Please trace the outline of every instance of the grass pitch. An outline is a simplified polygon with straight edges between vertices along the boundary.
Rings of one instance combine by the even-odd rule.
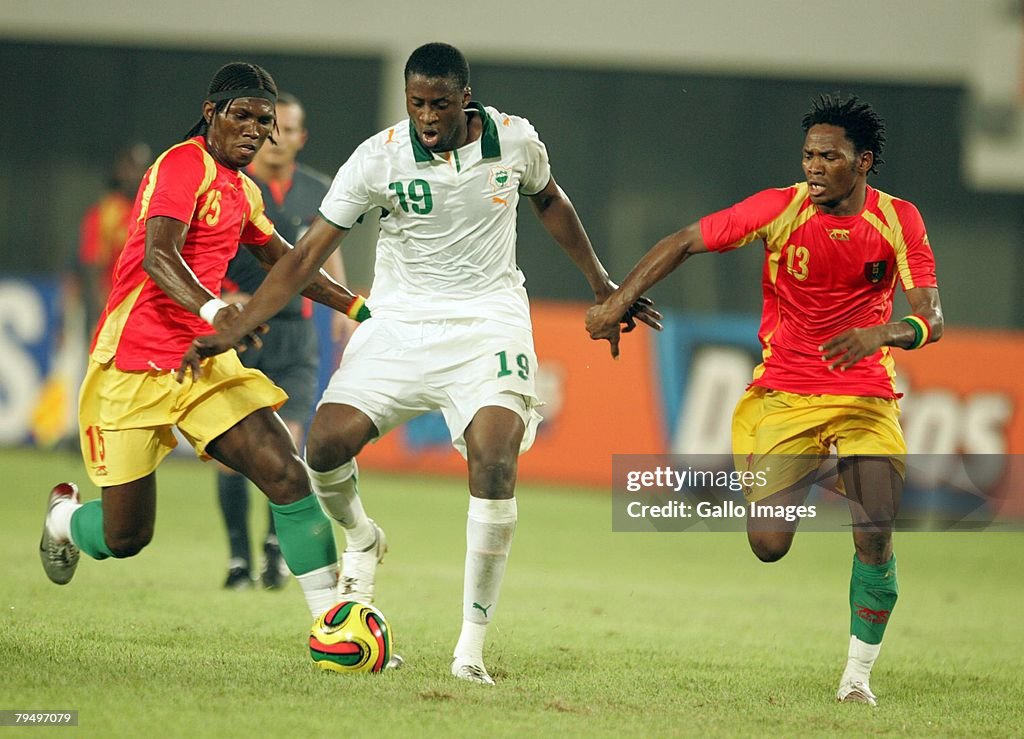
[[[804,532],[782,562],[765,566],[751,555],[741,534],[612,534],[609,495],[593,490],[520,486],[519,527],[486,656],[496,689],[461,683],[448,676],[448,660],[460,626],[466,494],[462,480],[429,480],[364,471],[361,480],[366,508],[387,531],[392,550],[379,571],[377,604],[388,617],[406,667],[378,676],[345,676],[317,671],[307,656],[308,613],[296,583],[279,592],[221,591],[228,550],[216,506],[212,466],[172,458],[161,467],[156,539],[141,555],[129,561],[82,561],[73,583],[61,588],[46,580],[36,554],[46,494],[57,480],[85,478],[77,456],[0,449],[4,491],[0,499],[0,709],[78,709],[78,729],[34,729],[34,734],[122,737],[461,736],[1007,736],[1024,734],[1024,534],[901,534],[897,541],[902,593],[871,681],[879,708],[833,702],[848,640],[848,590],[852,545],[848,535]],[[254,537],[260,541],[267,511],[253,493]],[[98,494],[84,483],[83,498]]]

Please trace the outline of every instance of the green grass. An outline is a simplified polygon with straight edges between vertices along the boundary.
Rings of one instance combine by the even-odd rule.
[[[0,449],[4,491],[0,498],[0,709],[78,709],[79,729],[33,729],[33,736],[68,731],[96,737],[500,736],[1004,736],[1024,734],[1022,659],[1024,639],[1024,535],[991,533],[905,534],[898,537],[902,595],[871,683],[881,702],[879,708],[834,703],[833,693],[845,658],[849,612],[846,604],[852,546],[846,534],[801,533],[790,555],[776,565],[762,565],[749,552],[742,534],[612,534],[609,496],[600,491],[522,486],[519,493],[520,524],[487,653],[488,667],[500,685],[493,689],[458,682],[448,676],[448,660],[459,630],[466,499],[464,483],[362,472],[366,508],[387,529],[392,550],[378,574],[378,604],[389,618],[406,668],[377,676],[342,676],[315,670],[306,651],[307,610],[294,581],[283,592],[223,592],[226,546],[216,508],[212,467],[179,458],[161,467],[156,539],[131,561],[83,561],[72,584],[59,588],[45,580],[36,552],[46,493],[54,481],[85,478],[77,456]],[[262,527],[264,508],[253,512]]]

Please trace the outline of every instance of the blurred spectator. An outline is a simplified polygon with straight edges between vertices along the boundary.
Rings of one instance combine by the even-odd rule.
[[[78,443],[77,414],[77,388],[83,376],[92,335],[108,296],[117,259],[124,246],[135,195],[151,159],[151,150],[145,143],[135,143],[119,151],[115,158],[107,191],[87,209],[80,222],[76,269],[64,276],[61,309],[61,328],[49,373],[44,382],[33,410],[31,428],[35,443],[42,448],[50,448],[62,442]]]
[[[128,224],[136,192],[143,176],[151,161],[151,148],[143,143],[135,143],[119,151],[114,162],[108,191],[86,211],[81,221],[78,254],[78,262],[81,276],[83,298],[86,310],[86,326],[88,332],[92,332],[109,294],[114,268],[126,241]]]

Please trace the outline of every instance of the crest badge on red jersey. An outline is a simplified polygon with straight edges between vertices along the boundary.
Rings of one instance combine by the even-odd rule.
[[[883,260],[879,261],[866,262],[864,266],[864,274],[867,281],[873,284],[877,284],[885,278],[887,270],[887,262]]]

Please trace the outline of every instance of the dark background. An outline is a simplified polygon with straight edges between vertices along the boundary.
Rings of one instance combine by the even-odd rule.
[[[923,214],[938,262],[940,286],[949,324],[1024,328],[1024,261],[1017,256],[1024,217],[1023,196],[973,192],[964,186],[960,170],[962,118],[968,100],[959,86],[868,84],[679,72],[665,73],[472,62],[474,98],[531,120],[548,147],[554,175],[573,200],[606,267],[618,278],[660,237],[760,189],[788,185],[801,179],[801,118],[815,96],[830,91],[855,92],[874,105],[887,121],[889,142],[880,173],[869,180],[873,186],[914,202]],[[265,65],[282,89],[295,93],[306,105],[310,140],[300,159],[331,175],[362,140],[389,123],[381,119],[383,58],[253,52],[242,49],[208,51],[0,42],[0,63],[7,123],[0,132],[0,273],[62,272],[73,268],[78,217],[104,189],[115,152],[128,141],[143,140],[157,153],[178,141],[197,119],[210,77],[222,63],[242,59]],[[652,293],[665,306],[690,310],[751,313],[760,311],[761,250],[755,245],[731,254],[693,259]],[[588,300],[587,284],[523,205],[521,209],[519,259],[533,297]],[[353,284],[367,285],[372,275],[372,223],[347,243],[345,255]]]

